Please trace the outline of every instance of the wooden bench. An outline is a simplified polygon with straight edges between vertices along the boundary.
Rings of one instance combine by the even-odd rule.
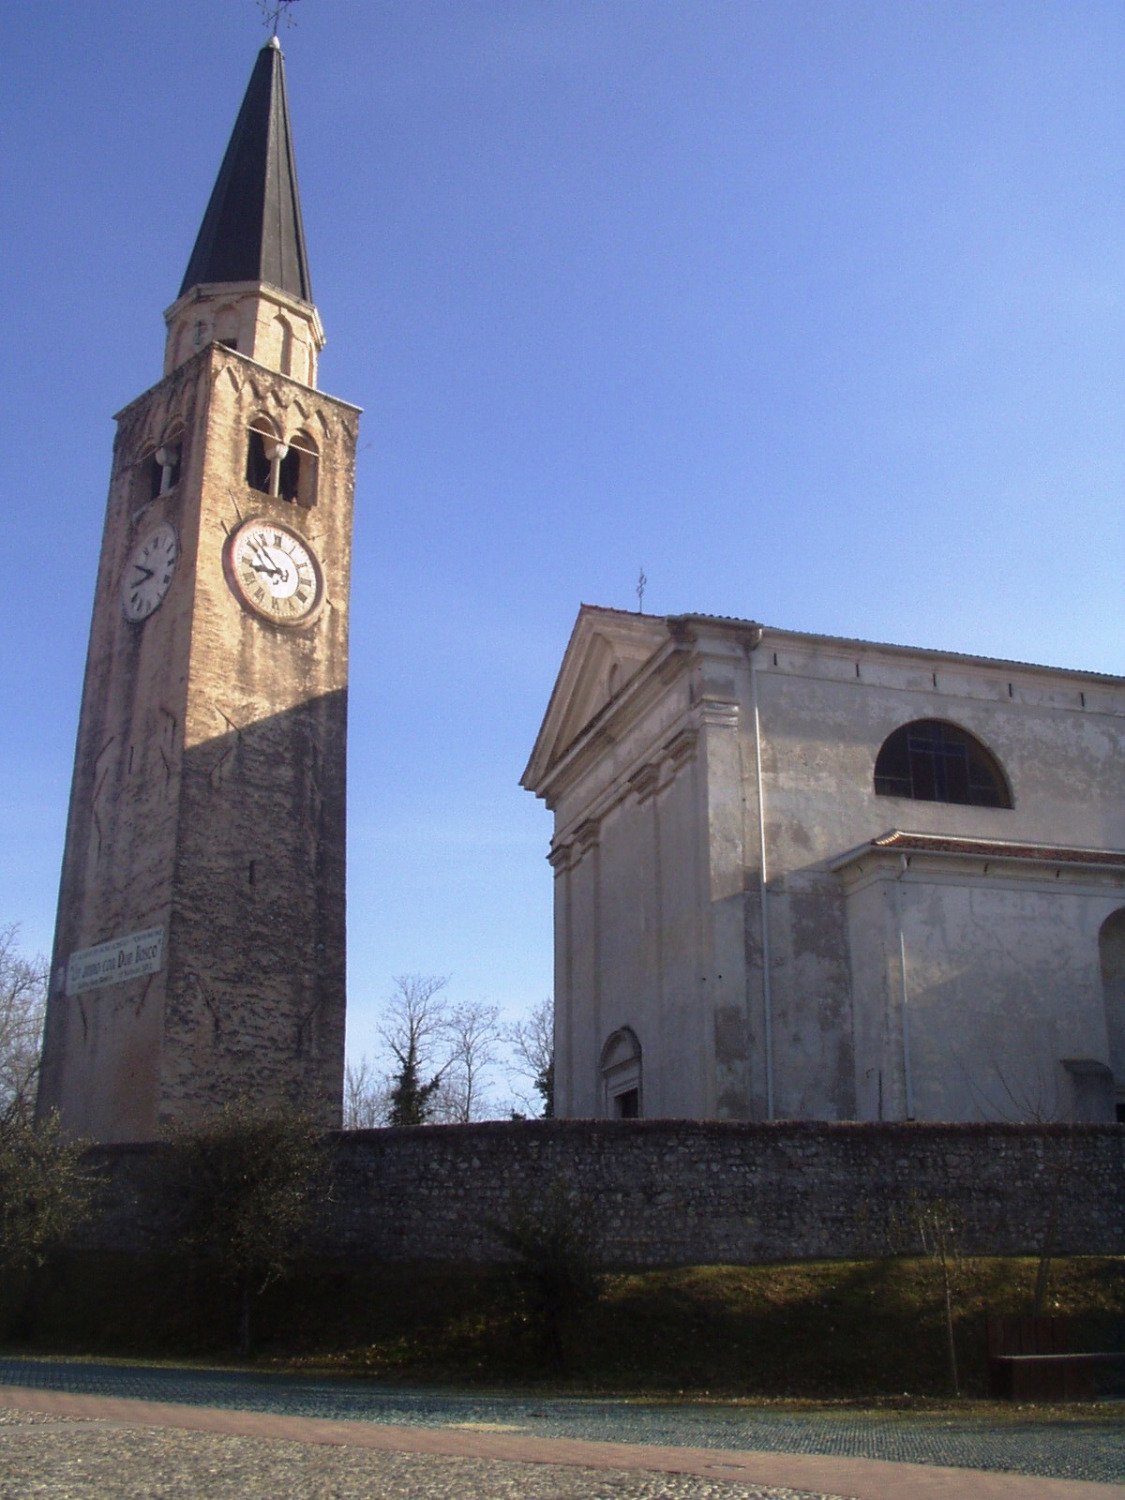
[[[1108,1352],[990,1355],[992,1395],[1001,1398],[1020,1400],[1088,1400],[1095,1396],[1095,1376],[1098,1368],[1118,1364],[1125,1366],[1125,1352]]]
[[[1070,1319],[1057,1317],[993,1317],[988,1320],[988,1348],[991,1395],[1001,1399],[1032,1400],[1085,1400],[1094,1397],[1098,1370],[1107,1366],[1125,1365],[1125,1351],[1076,1352],[1070,1349]]]

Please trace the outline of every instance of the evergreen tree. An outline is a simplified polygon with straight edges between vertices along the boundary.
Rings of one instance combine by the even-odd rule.
[[[534,1080],[534,1087],[541,1097],[542,1101],[541,1117],[546,1119],[554,1117],[554,1061],[553,1054],[548,1062],[544,1063]]]
[[[411,1034],[404,1049],[393,1047],[400,1068],[394,1079],[390,1097],[389,1125],[394,1126],[412,1126],[425,1124],[429,1118],[433,1107],[432,1101],[440,1086],[440,1073],[427,1083],[420,1082],[417,1043]]]

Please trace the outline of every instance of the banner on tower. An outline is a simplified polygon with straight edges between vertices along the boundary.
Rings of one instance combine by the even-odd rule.
[[[66,993],[72,997],[89,990],[122,982],[139,976],[159,972],[163,962],[164,927],[160,926],[127,935],[72,954],[68,962]]]

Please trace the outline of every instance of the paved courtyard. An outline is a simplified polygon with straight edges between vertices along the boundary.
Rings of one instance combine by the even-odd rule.
[[[858,1500],[922,1500],[929,1496],[1057,1500],[1125,1494],[1125,1427],[1101,1410],[1063,1423],[1028,1417],[995,1423],[979,1417],[838,1411],[782,1412],[734,1406],[466,1395],[350,1381],[78,1362],[3,1359],[0,1370],[0,1496],[169,1496],[416,1497],[471,1500],[783,1500],[805,1495],[854,1497]]]

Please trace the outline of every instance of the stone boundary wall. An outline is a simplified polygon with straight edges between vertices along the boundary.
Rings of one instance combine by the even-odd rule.
[[[1060,1253],[1125,1253],[1125,1125],[1028,1126],[989,1124],[760,1123],[569,1120],[341,1132],[333,1135],[334,1187],[318,1228],[318,1250],[345,1258],[490,1262],[505,1258],[488,1225],[509,1216],[513,1205],[562,1183],[580,1195],[608,1266],[645,1266],[880,1256],[892,1251],[891,1222],[908,1205],[911,1194],[954,1204],[964,1220],[963,1251],[973,1254],[1037,1254],[1059,1193],[1055,1249]],[[137,1250],[160,1239],[143,1184],[159,1146],[95,1147],[90,1156],[107,1178],[106,1210],[86,1235],[87,1244]]]

